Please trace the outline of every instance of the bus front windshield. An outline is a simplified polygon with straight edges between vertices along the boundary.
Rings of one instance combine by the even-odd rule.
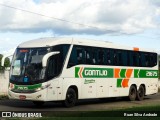
[[[31,84],[40,83],[44,81],[45,73],[45,68],[42,67],[42,60],[43,56],[49,52],[50,50],[50,48],[28,48],[26,49],[18,48],[15,53],[13,59],[11,67],[10,78],[10,82],[18,84]]]

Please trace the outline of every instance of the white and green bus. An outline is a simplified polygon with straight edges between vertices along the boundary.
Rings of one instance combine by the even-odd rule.
[[[120,97],[127,96],[131,101],[136,100],[143,100],[144,96],[154,94],[158,92],[158,64],[157,53],[153,51],[146,50],[138,48],[126,47],[103,41],[98,41],[78,39],[68,38],[44,38],[42,39],[32,40],[19,45],[16,50],[13,57],[10,73],[9,86],[8,94],[10,99],[14,99],[27,100],[33,101],[37,105],[41,105],[47,101],[62,101],[66,107],[71,107],[75,105],[77,100],[81,99],[98,98]]]

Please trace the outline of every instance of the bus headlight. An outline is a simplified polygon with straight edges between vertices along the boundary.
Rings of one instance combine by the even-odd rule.
[[[36,89],[35,90],[35,91],[39,91],[43,89],[41,87]]]
[[[47,85],[39,87],[40,88],[35,89],[36,92],[40,91],[49,87],[51,84],[47,84]]]

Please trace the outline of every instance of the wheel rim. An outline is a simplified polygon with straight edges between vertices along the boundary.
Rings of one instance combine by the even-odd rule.
[[[73,103],[75,99],[75,97],[74,93],[71,92],[67,94],[67,102],[69,103]]]
[[[131,87],[130,90],[130,92],[129,97],[131,101],[135,100],[137,92],[136,94],[136,88],[135,87]]]
[[[144,90],[141,86],[138,93],[140,95],[138,96],[142,98],[144,95]]]
[[[133,89],[131,89],[131,91],[130,95],[133,97],[135,97],[135,90]]]

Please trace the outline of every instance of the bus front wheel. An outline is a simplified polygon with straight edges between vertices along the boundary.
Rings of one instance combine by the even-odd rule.
[[[137,91],[136,87],[133,85],[130,87],[129,94],[129,99],[130,101],[134,101],[136,99]]]
[[[75,106],[77,100],[77,96],[75,90],[71,88],[70,87],[67,91],[66,95],[66,99],[63,101],[63,105],[66,107],[71,107]]]

